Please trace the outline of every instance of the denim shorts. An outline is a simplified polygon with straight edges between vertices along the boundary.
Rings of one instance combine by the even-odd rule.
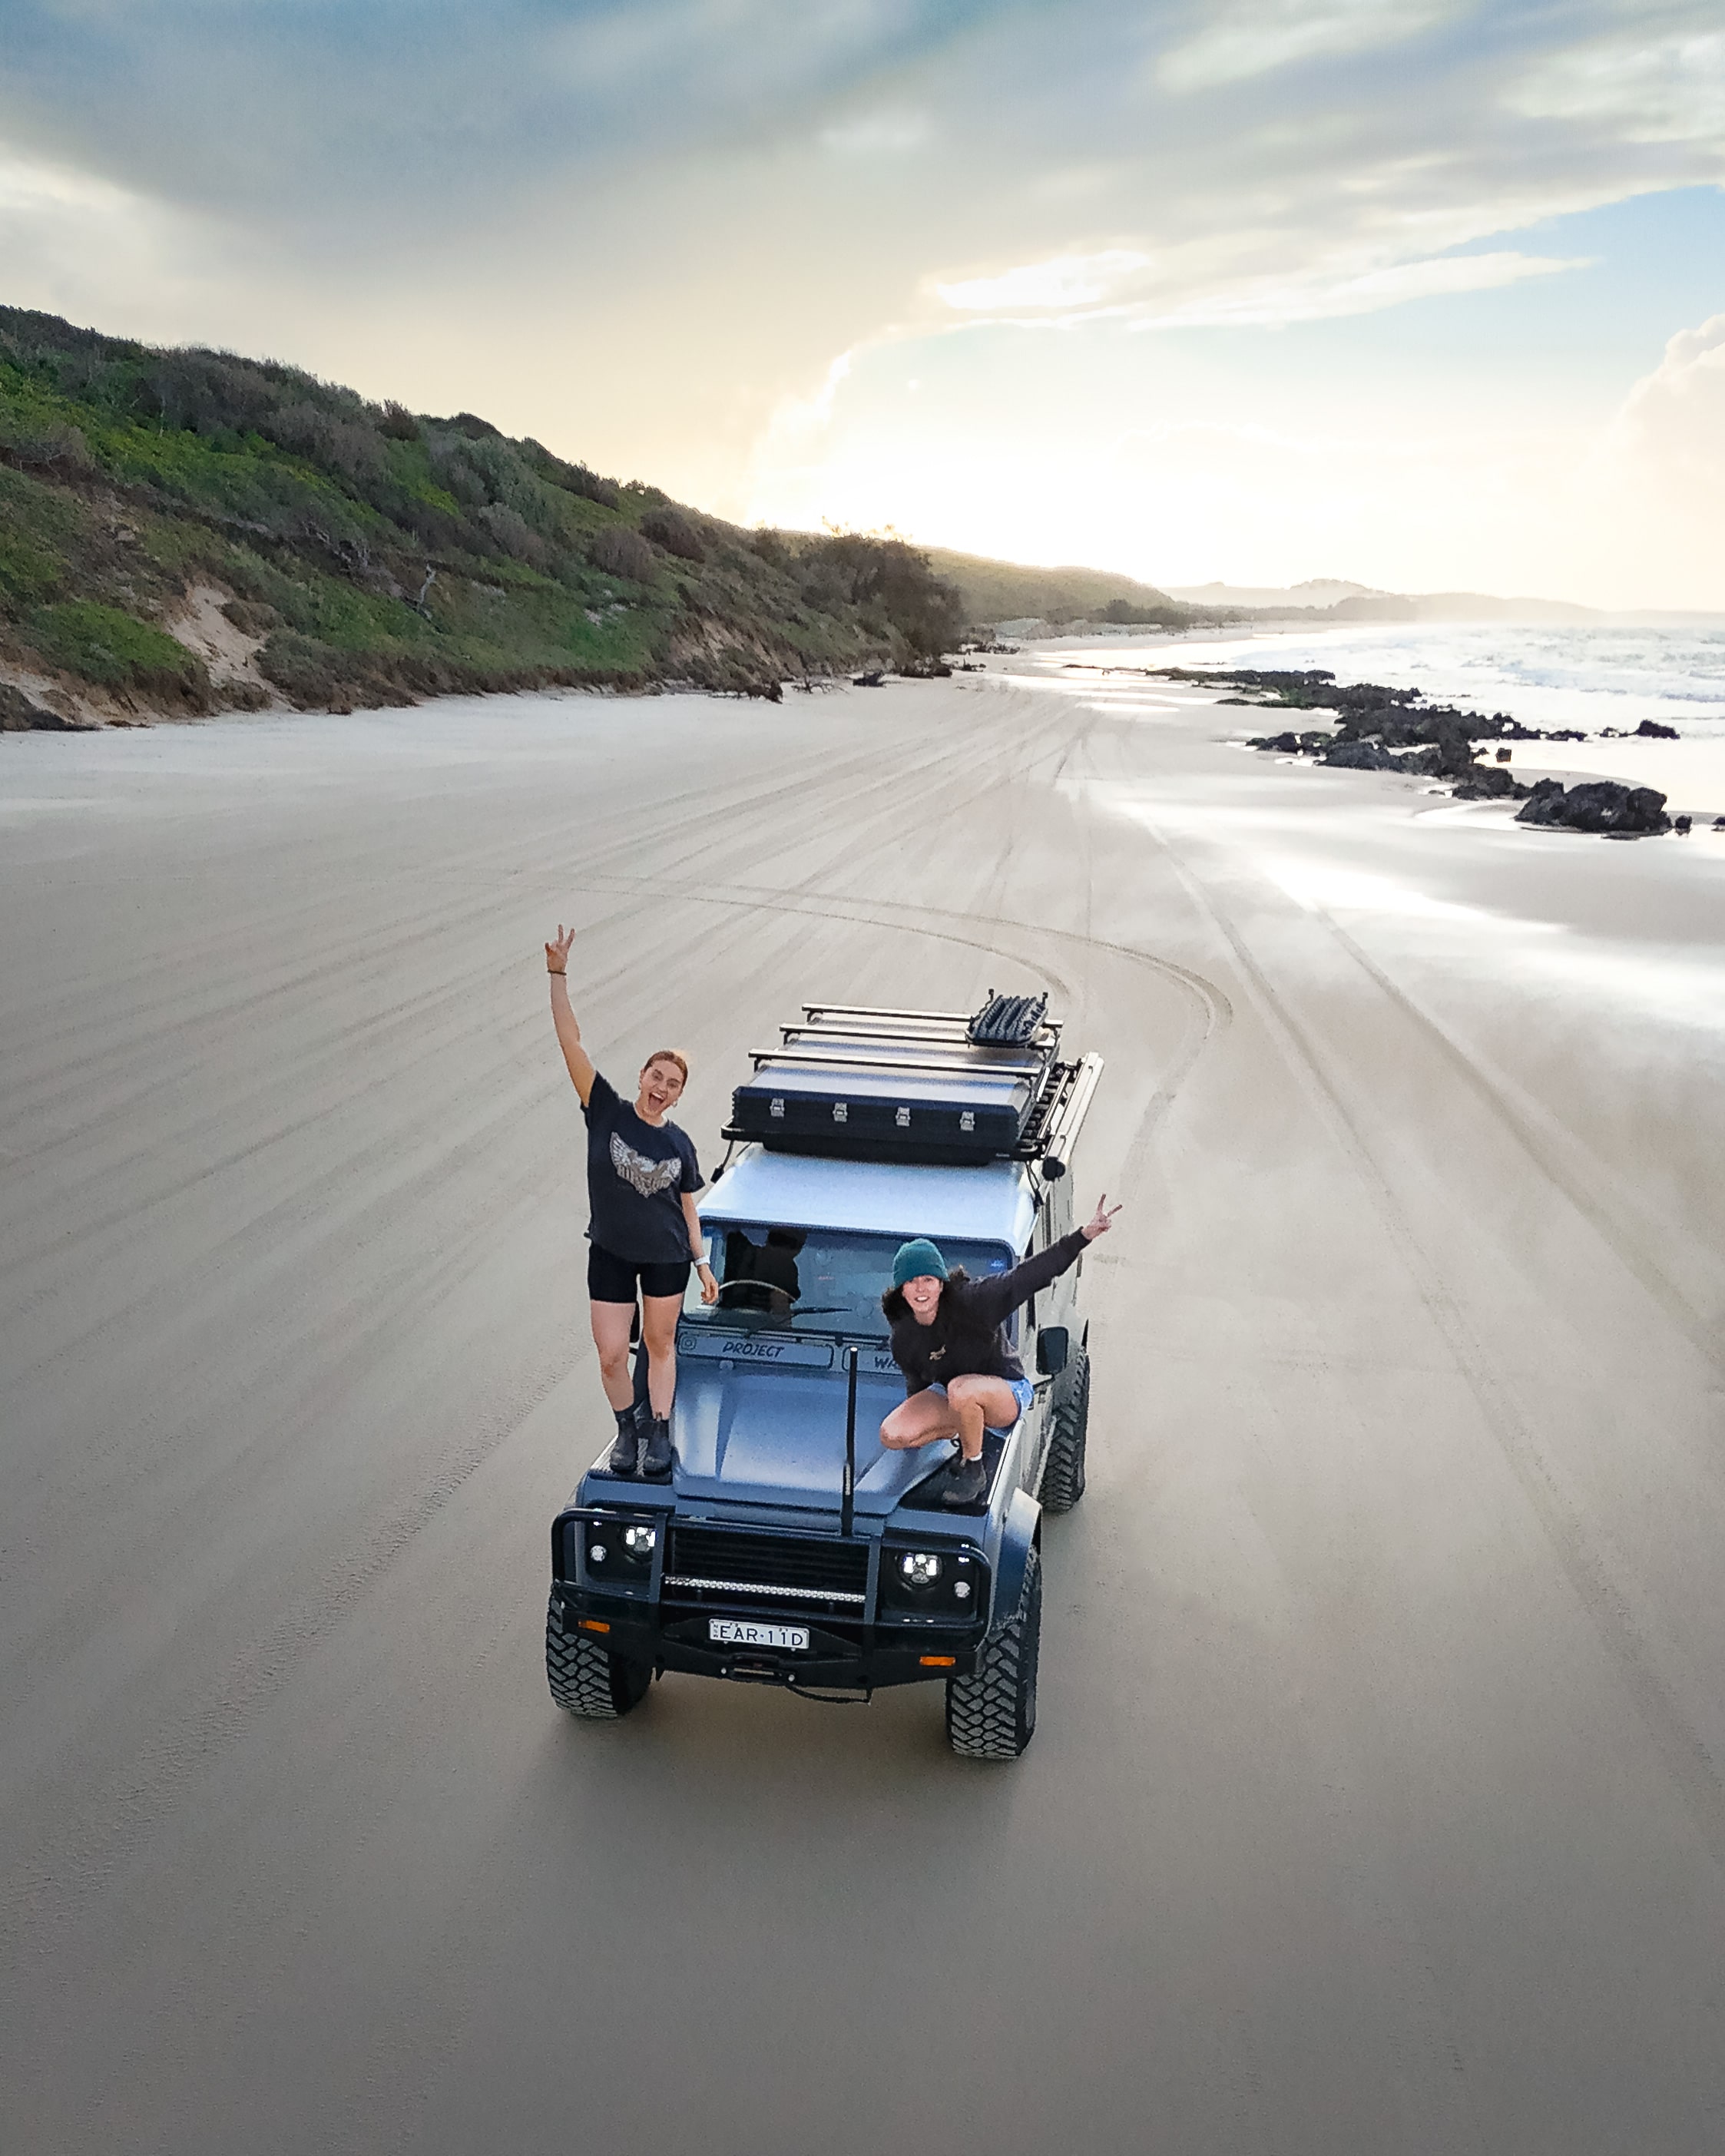
[[[988,1425],[997,1435],[1005,1435],[1031,1406],[1034,1397],[1034,1385],[1027,1377],[1002,1381],[1009,1384],[1018,1405],[1018,1412],[1012,1423],[1001,1429]],[[937,1382],[930,1385],[927,1389],[940,1394],[943,1399],[947,1397],[947,1389],[944,1383]]]

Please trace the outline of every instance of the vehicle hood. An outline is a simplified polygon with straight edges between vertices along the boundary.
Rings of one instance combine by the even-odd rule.
[[[672,1430],[678,1458],[674,1483],[679,1496],[707,1496],[763,1504],[836,1510],[842,1496],[848,1380],[842,1370],[772,1369],[680,1359]],[[865,1369],[858,1373],[855,1507],[859,1515],[884,1515],[948,1455],[942,1444],[910,1453],[889,1451],[880,1444],[879,1430],[885,1415],[905,1397],[902,1377]]]

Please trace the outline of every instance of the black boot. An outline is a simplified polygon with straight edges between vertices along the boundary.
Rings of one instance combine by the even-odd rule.
[[[983,1460],[978,1458],[975,1460],[961,1460],[949,1469],[942,1496],[943,1505],[955,1507],[975,1504],[984,1497],[988,1484]]]
[[[664,1417],[649,1420],[641,1455],[640,1472],[644,1476],[661,1476],[670,1475],[673,1463],[673,1450],[669,1420]]]
[[[607,1462],[607,1471],[614,1476],[633,1477],[637,1474],[642,1437],[637,1409],[632,1404],[629,1409],[616,1411],[617,1436]]]

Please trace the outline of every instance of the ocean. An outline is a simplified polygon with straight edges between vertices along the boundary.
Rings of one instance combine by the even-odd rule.
[[[1342,683],[1368,681],[1420,689],[1428,701],[1486,713],[1505,711],[1532,727],[1584,729],[1587,742],[1517,750],[1517,764],[1654,786],[1668,794],[1672,808],[1725,814],[1725,627],[1561,626],[1458,624],[1357,626],[1177,638],[1071,638],[1027,642],[1019,661],[1042,680],[1081,680],[1087,670],[1117,667],[1327,669]],[[1678,728],[1679,742],[1604,739],[1607,728],[1627,734],[1649,718]]]

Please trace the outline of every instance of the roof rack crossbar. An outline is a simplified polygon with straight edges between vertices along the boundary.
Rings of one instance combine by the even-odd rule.
[[[821,1015],[832,1016],[890,1019],[906,1020],[937,1020],[953,1023],[963,1026],[968,1024],[971,1014],[831,1004],[805,1004],[802,1008],[806,1019],[814,1019]]]
[[[946,1031],[930,1029],[910,1033],[903,1026],[876,1026],[846,1022],[842,1027],[829,1028],[817,1021],[805,1024],[781,1025],[780,1030],[786,1040],[806,1037],[818,1041],[857,1040],[881,1040],[916,1046],[968,1045],[964,1032],[956,1025]]]
[[[1045,1060],[991,1057],[963,1063],[921,1058],[835,1053],[817,1049],[806,1050],[782,1047],[748,1051],[757,1070],[774,1062],[792,1065],[816,1065],[864,1070],[931,1074],[950,1077],[1001,1077],[1035,1081],[1047,1067]]]

